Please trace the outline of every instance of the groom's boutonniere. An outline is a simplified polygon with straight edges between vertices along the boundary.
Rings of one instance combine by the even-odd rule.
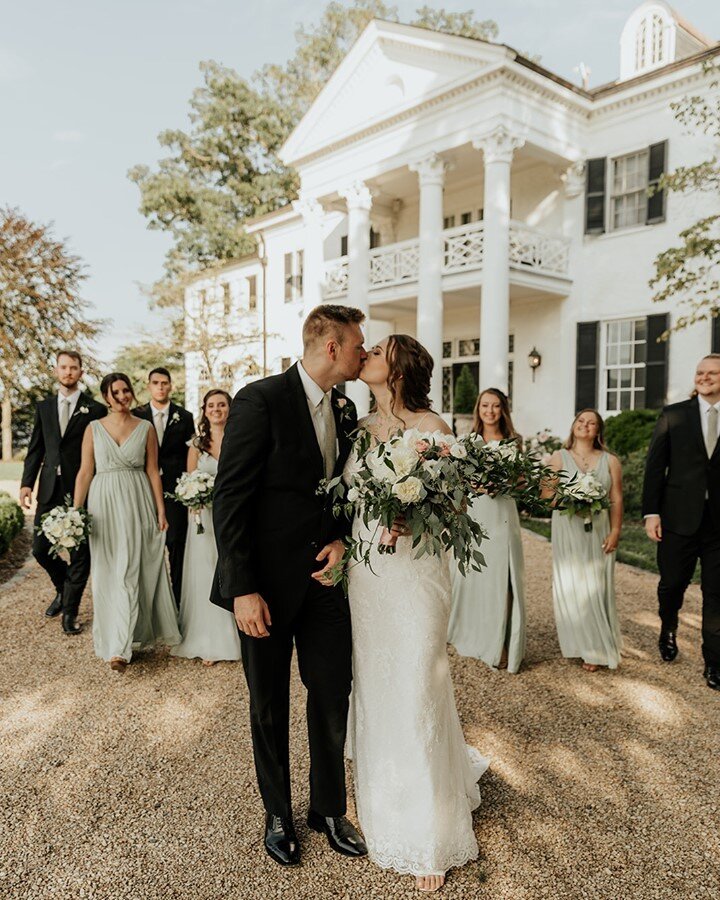
[[[79,413],[84,414],[88,414],[90,409],[86,406],[81,406],[79,409]]]
[[[171,424],[180,421],[180,416],[178,412],[176,411],[173,415],[170,420]]]
[[[348,401],[346,397],[338,397],[335,402],[335,404],[339,412],[339,418],[341,423],[345,423],[346,421],[350,420],[351,416],[350,410],[348,407]]]

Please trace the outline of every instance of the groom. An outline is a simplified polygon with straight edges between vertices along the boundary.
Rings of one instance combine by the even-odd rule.
[[[303,359],[286,372],[250,384],[239,391],[233,402],[225,432],[214,492],[213,513],[218,559],[212,602],[233,612],[241,632],[243,662],[250,695],[251,726],[257,778],[266,813],[265,846],[270,856],[281,865],[297,865],[301,854],[292,819],[289,754],[289,685],[293,641],[297,649],[299,672],[308,694],[307,717],[311,765],[309,827],[326,835],[333,850],[348,856],[364,856],[367,851],[359,834],[347,819],[343,755],[351,680],[351,636],[349,606],[341,588],[332,586],[327,573],[341,560],[348,521],[334,518],[328,499],[316,492],[321,479],[340,475],[348,457],[357,420],[354,405],[333,387],[337,383],[357,379],[366,358],[361,327],[365,315],[359,309],[325,304],[311,311],[303,326]]]

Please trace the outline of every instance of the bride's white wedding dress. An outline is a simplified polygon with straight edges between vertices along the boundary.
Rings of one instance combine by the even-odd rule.
[[[357,564],[348,572],[353,642],[353,682],[348,737],[348,754],[353,760],[357,814],[372,860],[380,866],[416,876],[445,873],[449,868],[462,865],[477,857],[478,849],[470,813],[481,802],[477,781],[489,763],[477,751],[465,744],[453,692],[445,643],[452,600],[448,559],[428,555],[415,560],[410,538],[400,537],[395,555],[380,555],[375,547],[372,554],[372,569]],[[357,517],[353,527],[354,535],[371,536]],[[355,458],[352,453],[345,472],[349,474]]]

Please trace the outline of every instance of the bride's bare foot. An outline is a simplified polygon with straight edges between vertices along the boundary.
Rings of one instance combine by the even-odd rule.
[[[585,671],[590,672],[595,672],[598,670],[599,666],[594,664],[584,663],[583,663],[582,667]]]
[[[416,879],[416,885],[419,890],[425,892],[433,892],[442,888],[445,882],[445,875],[428,875],[426,876],[418,876]]]
[[[127,666],[127,662],[124,658],[120,657],[112,657],[109,663],[111,670],[119,672],[124,672]]]
[[[213,660],[203,659],[202,661],[202,665],[206,667],[211,667],[215,665],[217,661]]]

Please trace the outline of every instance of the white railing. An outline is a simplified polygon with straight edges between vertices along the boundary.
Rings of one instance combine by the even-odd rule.
[[[519,222],[510,221],[509,265],[514,268],[555,276],[568,276],[569,239],[553,236]],[[416,238],[374,249],[370,253],[369,290],[416,282],[419,276],[420,260],[419,239]],[[442,274],[451,274],[481,269],[483,265],[484,222],[476,222],[444,230],[442,234],[443,245]],[[324,297],[329,299],[345,295],[348,289],[348,257],[344,256],[325,263],[325,276]]]
[[[567,238],[553,236],[519,222],[512,221],[510,227],[510,240],[509,259],[510,265],[517,268],[521,267],[544,274],[566,276],[568,271],[569,243]]]
[[[370,252],[370,288],[390,286],[417,280],[419,272],[419,242],[416,238],[406,241],[375,249]]]
[[[325,267],[325,280],[323,294],[326,299],[342,296],[347,293],[348,287],[349,266],[347,255],[339,258],[326,262]]]
[[[481,221],[443,230],[444,253],[443,258],[443,273],[448,274],[482,267],[483,259],[483,249],[484,223]]]

